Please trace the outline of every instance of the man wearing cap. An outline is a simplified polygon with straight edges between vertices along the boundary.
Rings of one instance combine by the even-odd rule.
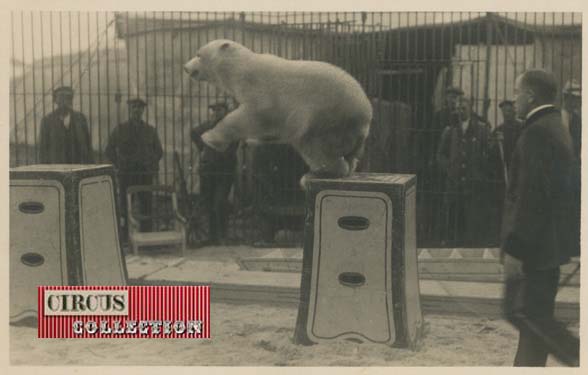
[[[433,228],[433,232],[437,240],[444,242],[443,234],[446,222],[444,217],[442,217],[443,205],[443,186],[445,182],[445,169],[439,166],[437,158],[437,151],[442,133],[446,127],[451,127],[458,123],[459,121],[456,109],[460,99],[464,93],[459,87],[448,86],[444,92],[444,103],[442,108],[434,113],[432,120],[426,132],[422,134],[421,149],[419,153],[421,161],[419,171],[423,176],[422,180],[425,189],[434,192],[425,196],[424,209],[426,211],[423,215],[429,218],[429,225]]]
[[[105,151],[106,156],[116,168],[118,173],[121,213],[127,224],[127,187],[141,185],[152,185],[159,169],[159,162],[163,155],[163,151],[157,131],[154,127],[144,122],[142,118],[146,104],[142,99],[128,99],[129,120],[117,126],[111,133]],[[151,200],[149,194],[144,194],[139,197],[142,211],[148,216],[151,210]],[[150,231],[150,222],[142,222],[141,231]]]
[[[208,106],[212,114],[212,119],[194,128],[191,132],[191,139],[197,146],[200,152],[199,167],[201,195],[207,207],[209,218],[209,244],[217,244],[226,238],[228,220],[228,197],[234,181],[234,175],[237,162],[237,150],[239,143],[234,141],[224,152],[217,151],[203,142],[201,136],[207,131],[213,128],[228,114],[228,106],[226,102],[218,102]]]
[[[39,162],[45,164],[89,164],[94,162],[90,135],[86,118],[82,113],[73,110],[73,97],[74,93],[71,87],[63,86],[54,90],[53,97],[56,109],[42,119],[40,129]]]
[[[462,246],[480,241],[481,235],[486,236],[484,219],[486,214],[482,192],[486,190],[488,151],[490,137],[487,127],[472,115],[470,100],[462,97],[457,107],[458,123],[451,126],[446,126],[442,134],[437,153],[437,162],[446,174],[445,184],[444,215],[444,239],[451,242],[456,246]]]
[[[433,121],[433,125],[428,135],[428,146],[426,150],[424,150],[429,156],[429,162],[434,164],[436,156],[435,152],[439,144],[439,142],[442,133],[446,127],[450,127],[458,123],[459,121],[458,109],[460,101],[464,94],[463,90],[457,87],[450,86],[445,89],[445,102],[443,108],[442,108],[434,114]]]

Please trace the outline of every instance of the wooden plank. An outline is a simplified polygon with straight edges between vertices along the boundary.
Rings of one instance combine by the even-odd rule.
[[[440,251],[433,252],[434,258],[429,250],[423,248],[419,256],[419,278],[425,280],[473,281],[499,283],[503,281],[502,267],[498,259],[484,258],[481,251],[474,257],[456,257],[456,249],[441,249],[446,250],[441,257]],[[262,257],[243,258],[238,261],[241,270],[272,272],[285,272],[300,273],[302,269],[302,261],[301,256],[293,256],[281,257],[278,252],[274,252]],[[561,276],[562,280],[575,270],[579,261],[574,261],[561,267]],[[567,285],[578,286],[580,282],[580,273],[578,272],[569,280]]]
[[[301,277],[300,273],[286,273],[251,271],[241,271],[235,263],[197,261],[191,260],[160,269],[147,275],[138,275],[133,273],[133,269],[129,269],[130,285],[211,285],[212,289],[211,297],[213,301],[222,302],[250,304],[284,304],[297,306],[299,299],[299,292]],[[502,290],[503,285],[499,283],[470,282],[439,280],[425,280],[421,278],[419,284],[422,304],[424,313],[477,315],[500,319],[501,314]],[[579,287],[562,287],[557,296],[557,316],[561,319],[571,321],[579,319]]]
[[[243,304],[282,305],[297,307],[299,302],[299,288],[289,287],[282,287],[270,288],[262,286],[214,283],[205,283],[185,281],[147,279],[130,279],[130,285],[211,285],[211,298],[212,302]],[[424,314],[441,314],[452,315],[481,316],[490,319],[502,319],[501,298],[462,297],[431,295],[421,293],[421,304]],[[557,301],[556,306],[556,317],[563,321],[575,322],[579,320],[579,303]]]

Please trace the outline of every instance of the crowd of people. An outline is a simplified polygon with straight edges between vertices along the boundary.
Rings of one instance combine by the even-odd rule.
[[[472,246],[472,244],[492,245],[497,244],[502,223],[503,208],[512,156],[519,137],[524,127],[523,123],[517,116],[514,100],[504,100],[498,103],[502,116],[502,122],[493,126],[473,110],[471,99],[466,97],[459,87],[448,87],[445,92],[445,102],[443,107],[435,113],[426,136],[422,140],[423,155],[426,165],[422,171],[429,196],[426,202],[428,216],[439,243],[446,246]],[[568,129],[573,141],[575,159],[580,160],[581,130],[581,94],[579,84],[571,80],[565,86],[562,93],[563,102],[562,117],[564,126]]]

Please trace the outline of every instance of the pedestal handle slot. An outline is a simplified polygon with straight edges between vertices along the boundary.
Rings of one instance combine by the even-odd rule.
[[[364,275],[360,273],[354,272],[344,272],[340,274],[338,278],[340,283],[345,286],[350,287],[359,287],[365,284],[366,279]]]
[[[27,201],[29,202],[24,202],[20,203],[19,208],[19,209],[22,213],[29,214],[38,214],[43,212],[44,211],[44,207],[43,203],[34,201]]]
[[[41,254],[35,253],[26,253],[21,256],[21,262],[26,265],[28,266],[35,267],[40,266],[44,263],[45,259]]]
[[[339,227],[347,230],[351,230],[355,231],[364,230],[368,228],[370,224],[369,219],[359,216],[345,216],[338,219],[338,223]]]

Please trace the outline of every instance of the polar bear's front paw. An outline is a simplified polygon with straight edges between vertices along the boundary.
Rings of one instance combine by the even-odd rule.
[[[206,145],[219,152],[223,152],[228,149],[229,143],[221,141],[210,135],[210,132],[206,132],[202,135],[201,139]]]

